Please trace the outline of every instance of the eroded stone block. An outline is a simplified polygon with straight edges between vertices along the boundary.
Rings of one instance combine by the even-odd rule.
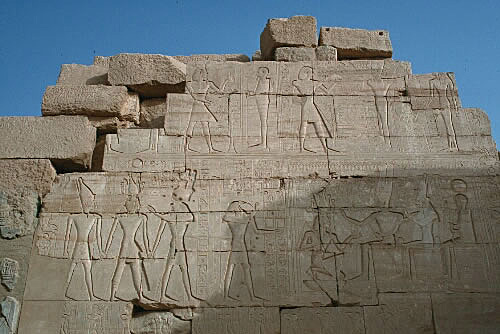
[[[351,306],[353,307],[339,307],[303,308],[287,309],[281,310],[281,334],[297,334],[310,332],[330,334],[339,333],[347,333],[358,334],[365,333],[363,310],[361,307]]]
[[[8,258],[2,258],[0,261],[0,282],[11,292],[16,286],[19,274],[19,263],[15,260]]]
[[[0,334],[12,334],[16,333],[19,318],[20,306],[18,301],[14,298],[9,296],[3,299],[0,303]]]
[[[167,102],[165,98],[157,99],[148,99],[141,102],[140,113],[139,126],[146,128],[163,128],[165,125],[165,117],[167,113]]]
[[[292,46],[315,47],[317,44],[317,30],[316,19],[311,16],[295,16],[288,18],[283,18],[269,19],[260,37],[260,48],[263,60],[270,60],[272,59],[275,48],[283,46]]]
[[[104,66],[97,65],[93,65],[67,64],[62,64],[60,72],[56,85],[76,85],[74,86],[83,85],[109,85],[107,78],[108,74],[108,68]]]
[[[184,87],[186,79],[186,65],[173,57],[156,54],[129,54],[123,53],[111,57],[109,63],[109,71],[108,78],[110,83],[115,86],[125,86],[137,92],[142,96],[147,97],[163,97],[168,93],[172,92],[177,93],[184,92]]]
[[[38,194],[42,197],[50,191],[53,181],[56,176],[56,172],[49,159],[26,159],[0,159],[0,190],[11,194],[27,192],[34,192]]]
[[[287,62],[308,61],[312,61],[316,60],[316,54],[314,48],[297,47],[279,47],[275,49],[274,56],[275,61]]]
[[[353,59],[371,59],[392,58],[392,47],[388,31],[380,30],[372,31],[360,29],[354,29],[334,27],[321,27],[319,41],[319,45],[328,45],[337,48],[338,60]]]
[[[182,56],[174,56],[172,57],[181,62],[186,64],[194,62],[205,62],[209,61],[220,62],[234,61],[241,62],[249,62],[250,60],[248,56],[243,54],[194,54],[196,55]]]
[[[0,158],[39,159],[49,159],[59,167],[70,169],[87,169],[90,165],[96,139],[96,130],[91,124],[87,118],[82,116],[58,116],[56,117],[4,117],[0,119],[0,140],[3,144],[0,150]],[[13,140],[13,138],[22,138],[22,140]]]
[[[124,120],[133,121],[137,122],[139,115],[139,99],[137,94],[129,93],[125,87],[113,87],[100,85],[88,86],[69,86],[62,85],[58,86],[48,86],[45,92],[42,103],[42,113],[44,116],[63,115],[83,115],[103,117],[116,116]]]
[[[145,312],[134,317],[132,319],[130,324],[131,332],[135,334],[166,333],[175,334],[191,334],[191,322],[177,318],[172,312]]]
[[[336,61],[338,57],[337,56],[337,52],[336,48],[333,47],[328,45],[322,45],[315,48],[316,58],[316,60],[321,61]]]

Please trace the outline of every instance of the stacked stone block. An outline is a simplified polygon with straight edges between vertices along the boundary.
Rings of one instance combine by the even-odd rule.
[[[500,310],[500,171],[488,116],[480,109],[462,107],[453,73],[413,74],[409,62],[393,60],[389,32],[321,27],[318,41],[315,18],[270,19],[261,35],[261,50],[251,58],[239,54],[174,56],[123,53],[109,57],[95,57],[93,65],[63,65],[56,85],[47,87],[42,103],[42,117],[7,117],[0,120],[3,148],[0,152],[0,223],[1,333],[54,333],[339,333],[419,333],[496,332],[500,327],[497,314]]]

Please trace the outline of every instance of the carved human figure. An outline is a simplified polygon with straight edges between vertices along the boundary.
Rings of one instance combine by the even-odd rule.
[[[95,205],[95,196],[90,189],[84,182],[82,178],[77,178],[77,184],[83,213],[70,215],[67,221],[66,231],[64,245],[64,254],[72,259],[66,282],[65,292],[65,296],[68,297],[68,291],[75,269],[78,264],[82,264],[85,276],[85,282],[90,300],[95,300],[95,296],[93,291],[91,243],[92,243],[91,232],[94,227],[95,236],[100,257],[102,252],[101,227],[101,216],[90,213]],[[74,226],[76,233],[76,240],[70,255],[69,245],[72,229]]]
[[[172,199],[169,205],[169,212],[166,214],[159,214],[154,207],[150,206],[155,215],[159,217],[161,221],[153,247],[152,254],[155,254],[166,225],[169,227],[171,238],[169,246],[169,252],[164,272],[161,280],[160,301],[165,301],[167,297],[175,301],[175,298],[166,295],[172,269],[176,266],[181,270],[184,288],[189,300],[195,299],[192,294],[187,261],[187,255],[185,251],[184,237],[189,224],[194,221],[194,216],[188,204],[189,201],[194,191],[194,185],[196,178],[196,172],[189,170],[180,175],[179,183],[172,193]]]
[[[256,147],[262,147],[266,149],[268,148],[268,144],[267,140],[268,134],[268,120],[269,108],[270,100],[269,95],[271,88],[271,78],[269,75],[269,69],[266,67],[259,67],[257,73],[257,80],[255,90],[249,94],[255,96],[260,122],[260,142],[257,144],[251,146]]]
[[[378,78],[379,79],[372,79],[367,81],[368,86],[369,86],[374,94],[375,98],[375,104],[376,108],[379,127],[382,136],[383,136],[385,144],[391,145],[389,126],[388,119],[388,102],[386,97],[389,89],[390,85],[384,82],[382,79]]]
[[[186,129],[184,146],[187,151],[195,151],[189,147],[188,137],[191,138],[195,127],[197,123],[201,124],[204,137],[210,153],[219,151],[214,148],[212,142],[210,128],[210,123],[218,122],[218,120],[208,106],[212,103],[207,99],[207,95],[210,89],[220,92],[223,92],[227,83],[233,81],[230,73],[219,88],[212,82],[207,80],[207,71],[203,68],[198,68],[194,70],[192,77],[192,81],[186,84],[186,89],[193,99],[191,111],[187,129]]]
[[[130,265],[134,287],[141,301],[144,299],[142,287],[142,271],[147,279],[147,275],[144,269],[143,262],[143,258],[150,254],[147,227],[147,216],[139,212],[140,208],[139,194],[129,194],[124,205],[128,213],[119,215],[114,219],[106,246],[105,252],[108,253],[115,232],[118,224],[122,230],[123,236],[120,245],[119,253],[111,285],[111,295],[110,300],[116,300],[116,295],[125,266]],[[141,226],[143,239],[142,245],[136,241],[136,237]]]
[[[310,265],[306,272],[312,279],[316,283],[319,288],[323,290],[320,280],[322,275],[333,278],[333,275],[325,266],[324,260],[332,257],[338,254],[340,252],[325,252],[324,247],[321,243],[319,220],[319,216],[315,214],[312,229],[305,232],[300,244],[299,250],[306,251],[311,251]]]
[[[454,93],[455,87],[451,78],[447,75],[436,75],[429,82],[431,90],[431,96],[438,97],[440,106],[449,106],[436,111],[442,119],[444,121],[447,133],[448,143],[449,150],[458,150],[456,135],[453,123],[454,123],[454,111],[458,109],[458,103]]]
[[[467,185],[464,180],[458,179],[452,180],[452,189],[454,190],[455,194],[453,198],[455,206],[456,214],[454,221],[450,222],[451,228],[451,232],[454,239],[461,239],[461,241],[466,242],[470,241],[474,242],[474,232],[472,220],[472,215],[471,211],[469,207],[469,200],[466,194],[467,189]]]
[[[228,260],[224,280],[224,297],[238,300],[230,295],[229,292],[231,285],[234,271],[236,266],[240,266],[243,272],[244,283],[252,300],[263,299],[256,296],[254,292],[253,283],[250,267],[250,263],[248,255],[248,249],[245,238],[249,224],[255,233],[259,233],[259,231],[270,231],[273,229],[263,229],[258,227],[255,220],[254,209],[250,203],[243,201],[232,201],[229,205],[222,219],[223,223],[227,224],[231,232],[232,237],[231,242],[231,251]]]
[[[328,132],[323,119],[319,111],[314,102],[314,82],[312,79],[312,75],[313,71],[311,67],[307,66],[303,66],[299,72],[298,76],[298,80],[294,80],[292,83],[301,96],[301,117],[299,133],[300,147],[301,152],[305,150],[314,153],[314,151],[305,148],[305,141],[307,133],[307,127],[310,123],[314,126],[316,134],[320,141],[325,152],[327,151],[326,137],[328,137]]]

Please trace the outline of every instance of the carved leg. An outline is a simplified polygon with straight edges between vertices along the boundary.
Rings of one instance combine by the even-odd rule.
[[[95,300],[94,294],[93,291],[93,285],[91,267],[91,260],[83,260],[82,263],[84,268],[85,276],[85,280],[90,300]]]
[[[125,264],[125,259],[118,259],[117,265],[112,279],[111,293],[110,300],[114,301],[116,297],[116,293],[121,280]]]

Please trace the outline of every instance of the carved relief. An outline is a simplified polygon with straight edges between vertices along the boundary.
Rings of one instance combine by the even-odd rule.
[[[12,291],[15,287],[17,282],[19,269],[19,263],[15,260],[8,258],[3,258],[0,262],[0,279],[2,284],[6,287],[8,291]]]

